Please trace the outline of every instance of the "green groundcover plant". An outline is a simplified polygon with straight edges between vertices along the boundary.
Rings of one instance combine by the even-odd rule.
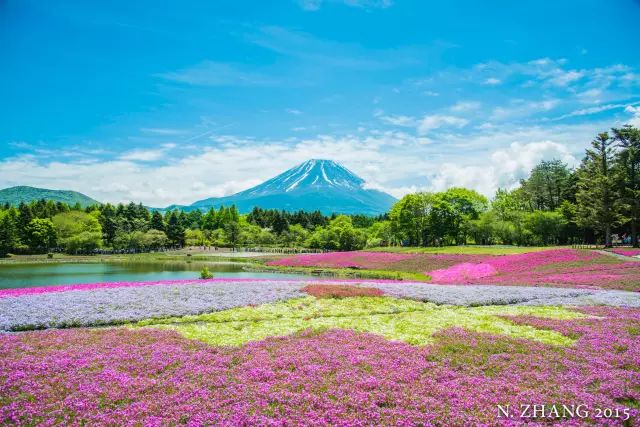
[[[461,327],[471,331],[506,335],[516,338],[526,338],[548,344],[561,345],[570,345],[574,340],[557,332],[513,323],[507,316],[531,316],[556,319],[577,319],[585,316],[562,307],[497,306],[465,307],[442,305],[388,297],[360,297],[337,299],[318,299],[312,296],[253,307],[241,307],[223,311],[193,316],[141,321],[136,326],[151,326],[176,330],[186,337],[200,340],[213,345],[239,345],[273,336],[289,335],[306,329],[321,330],[336,328],[379,334],[388,339],[402,341],[416,345],[432,344],[434,334],[446,328]]]

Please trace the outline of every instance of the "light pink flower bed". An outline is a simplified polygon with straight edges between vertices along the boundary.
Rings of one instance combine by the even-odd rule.
[[[295,267],[315,267],[338,268],[376,268],[415,258],[416,254],[408,254],[377,252],[327,252],[329,253],[311,254],[305,254],[282,258],[268,263],[267,265]]]
[[[335,252],[320,254],[308,254],[285,257],[267,264],[277,266],[333,268],[353,268],[416,272],[430,275],[433,283],[444,284],[493,284],[512,285],[593,287],[628,290],[640,290],[640,263],[633,261],[625,262],[611,256],[601,254],[594,251],[567,249],[553,249],[549,250],[511,255],[419,254],[372,252]]]
[[[462,280],[473,280],[496,275],[498,272],[494,266],[488,263],[473,264],[471,263],[461,263],[445,269],[435,270],[428,273],[431,277],[433,282],[442,283],[450,283]]]
[[[494,284],[517,285],[554,285],[588,287],[597,287],[617,289],[640,290],[640,264],[636,262],[620,262],[594,252],[577,251],[570,249],[556,249],[552,250],[513,255],[497,256],[487,256],[478,263],[462,263],[446,268],[427,272],[435,283],[452,284]]]
[[[640,249],[636,248],[615,248],[610,250],[612,251],[610,252],[620,255],[632,257],[640,255]]]

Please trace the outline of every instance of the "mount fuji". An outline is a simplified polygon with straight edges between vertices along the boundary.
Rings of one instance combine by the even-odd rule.
[[[319,210],[324,214],[338,213],[376,215],[388,212],[396,199],[389,194],[376,190],[364,188],[365,181],[335,161],[312,159],[290,169],[256,186],[232,195],[218,198],[210,198],[198,201],[183,209],[189,210],[198,209],[205,210],[213,207],[217,208],[222,205],[228,206],[235,204],[241,213],[249,212],[255,207],[293,211],[301,210],[310,211]]]

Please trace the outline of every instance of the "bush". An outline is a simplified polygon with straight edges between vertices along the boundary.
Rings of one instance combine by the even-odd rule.
[[[213,278],[213,274],[211,273],[207,267],[203,267],[200,273],[200,278],[203,279],[211,279]]]

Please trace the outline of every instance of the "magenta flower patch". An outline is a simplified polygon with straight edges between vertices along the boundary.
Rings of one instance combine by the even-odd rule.
[[[632,257],[640,255],[640,249],[636,248],[613,248],[615,249],[611,249],[611,252],[621,255]]]
[[[437,333],[435,345],[420,347],[385,340],[379,336],[332,329],[323,333],[308,332],[285,338],[271,338],[239,348],[211,347],[169,331],[114,329],[88,329],[58,330],[0,335],[0,424],[9,425],[266,425],[516,425],[549,421],[500,418],[496,405],[516,406],[535,403],[582,404],[592,411],[588,419],[560,419],[551,421],[576,425],[593,424],[622,425],[622,419],[593,419],[594,408],[629,409],[629,426],[637,423],[640,380],[637,369],[640,358],[640,309],[592,308],[583,311],[597,317],[575,320],[558,320],[518,317],[515,322],[551,329],[576,338],[575,346],[558,347],[527,340],[470,332],[456,328]]]
[[[433,282],[440,283],[455,283],[471,281],[478,279],[492,276],[498,273],[498,271],[492,264],[486,263],[475,264],[469,263],[461,263],[445,269],[436,270],[429,272]]]
[[[399,262],[415,258],[417,254],[407,254],[380,252],[329,252],[318,254],[305,254],[282,258],[268,263],[268,265],[298,267],[316,267],[339,268],[351,268],[349,267],[375,269],[390,265]]]

